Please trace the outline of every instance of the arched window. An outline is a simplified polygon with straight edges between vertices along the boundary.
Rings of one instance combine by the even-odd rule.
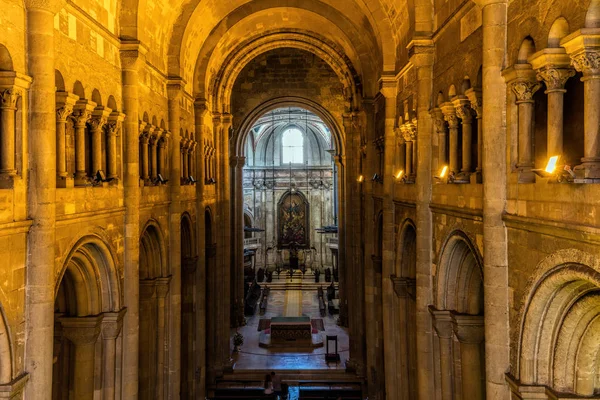
[[[304,140],[302,132],[296,128],[290,128],[283,133],[282,142],[282,163],[285,164],[291,163],[294,164],[301,164],[304,162],[303,153],[303,142]]]

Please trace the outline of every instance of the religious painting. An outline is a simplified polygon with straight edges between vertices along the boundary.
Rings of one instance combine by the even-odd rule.
[[[278,204],[278,248],[309,248],[309,206],[304,196],[300,193],[293,193],[287,192],[281,198]]]

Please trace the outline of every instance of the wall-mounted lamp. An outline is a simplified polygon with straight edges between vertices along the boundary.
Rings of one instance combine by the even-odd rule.
[[[532,172],[541,177],[548,178],[556,178],[556,182],[573,182],[576,177],[575,173],[569,165],[559,165],[560,156],[553,156],[549,158],[549,159],[545,168],[543,169],[532,169]]]
[[[358,176],[357,181],[359,183],[365,182],[364,181],[364,177],[362,174]]]
[[[400,182],[405,181],[405,177],[404,172],[403,170],[399,170],[394,176],[397,182]]]
[[[447,165],[444,165],[438,174],[439,175],[434,176],[434,178],[438,180],[443,182],[446,178],[448,174],[448,171],[449,169]]]

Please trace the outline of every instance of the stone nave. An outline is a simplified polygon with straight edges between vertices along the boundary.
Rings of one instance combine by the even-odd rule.
[[[359,398],[408,400],[493,399],[600,399],[600,0],[0,0],[0,399],[221,399],[217,389],[229,381],[243,397],[246,383],[263,377],[273,363],[241,362],[258,336],[258,309],[265,305],[273,336],[279,313],[296,317],[327,307],[339,314],[323,317],[324,332],[340,335],[341,364],[329,370],[322,351],[298,368],[273,368],[305,398],[311,398],[307,386],[337,382],[359,384]],[[329,275],[326,301],[314,275],[285,279],[286,267]],[[246,336],[241,354],[232,356],[236,331]],[[308,334],[322,335],[311,313]],[[257,359],[272,353],[256,348]]]

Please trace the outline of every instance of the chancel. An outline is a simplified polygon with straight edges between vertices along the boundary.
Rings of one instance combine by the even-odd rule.
[[[236,399],[505,400],[600,399],[600,0],[0,0],[0,400],[203,400]]]

